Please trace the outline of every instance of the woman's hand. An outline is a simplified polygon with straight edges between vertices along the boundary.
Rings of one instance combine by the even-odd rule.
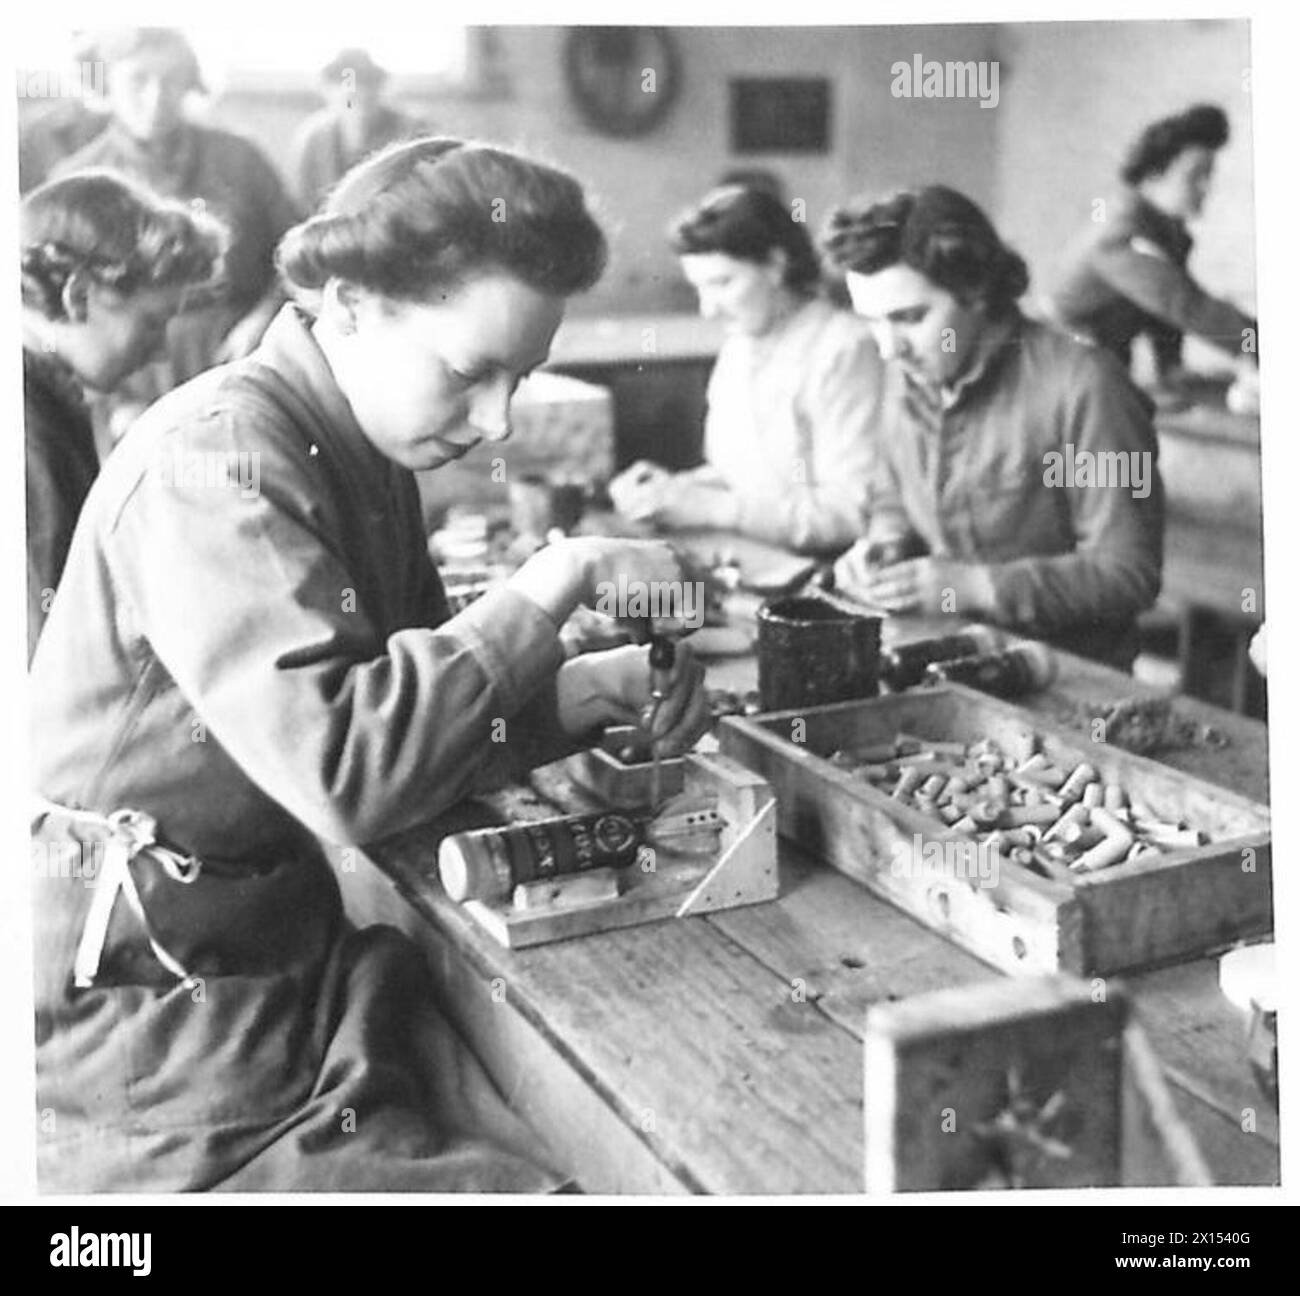
[[[1249,657],[1258,672],[1262,675],[1267,676],[1267,625],[1265,621],[1259,628],[1250,641],[1248,648]]]
[[[648,521],[660,507],[674,476],[661,466],[650,461],[640,459],[609,483],[609,494],[617,512],[635,521]]]
[[[722,485],[710,485],[691,480],[684,475],[678,475],[656,508],[649,514],[649,519],[658,526],[668,529],[714,528],[724,530],[735,529],[740,521],[740,503],[734,492]]]
[[[627,724],[645,727],[652,702],[648,646],[629,646],[583,655],[566,662],[557,673],[557,712],[563,730],[576,738],[600,726]],[[709,728],[712,719],[704,682],[704,670],[686,643],[678,643],[669,688],[654,717],[653,727],[648,731],[653,750],[661,757],[676,756],[690,749]]]
[[[855,542],[835,563],[833,571],[836,588],[849,592],[860,592],[875,579],[881,569],[903,561],[907,546],[907,537],[892,536],[881,539],[868,536]]]
[[[733,530],[739,521],[739,501],[710,468],[672,474],[659,465],[643,460],[634,464],[610,483],[609,494],[618,512],[635,521],[648,522],[669,529],[713,528]]]
[[[835,565],[836,586],[847,594],[896,614],[916,613],[925,615],[952,614],[968,617],[988,614],[993,610],[994,594],[991,572],[986,564],[966,563],[944,558],[920,557],[880,567],[866,561],[865,552],[856,554],[856,546]]]
[[[685,601],[682,567],[673,550],[663,541],[588,537],[570,537],[547,545],[512,576],[507,585],[530,598],[561,627],[578,605],[586,605],[614,618],[643,618],[648,614],[631,601],[639,594],[642,604],[651,601],[661,613],[655,623],[666,629],[681,628]]]

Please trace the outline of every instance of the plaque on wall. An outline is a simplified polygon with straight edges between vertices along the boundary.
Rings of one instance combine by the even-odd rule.
[[[730,81],[730,111],[731,149],[735,153],[781,152],[785,153],[806,152],[820,153],[829,151],[831,88],[827,78],[741,78]]]

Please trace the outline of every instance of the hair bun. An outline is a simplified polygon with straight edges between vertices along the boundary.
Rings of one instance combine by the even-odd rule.
[[[478,271],[495,268],[543,291],[565,296],[592,286],[604,268],[607,244],[588,208],[580,185],[568,174],[504,150],[434,136],[387,147],[352,169],[329,196],[322,212],[285,233],[277,251],[277,263],[286,282],[300,296],[319,293],[331,278],[345,279],[365,289],[400,300],[429,300]]]

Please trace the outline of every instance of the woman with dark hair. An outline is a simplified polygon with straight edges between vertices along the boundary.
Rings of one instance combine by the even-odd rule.
[[[115,434],[146,403],[221,360],[240,357],[253,348],[282,299],[276,281],[273,252],[280,237],[298,216],[275,169],[255,145],[241,136],[194,122],[185,113],[190,97],[205,90],[197,57],[183,34],[171,28],[107,29],[93,36],[93,57],[106,65],[106,100],[111,119],[105,131],[53,170],[55,178],[88,168],[113,168],[156,191],[216,216],[231,232],[221,293],[202,311],[195,311],[169,331],[165,358],[130,384],[131,403],[114,424]]]
[[[670,530],[703,527],[733,529],[802,551],[839,552],[866,527],[866,492],[875,453],[874,423],[881,369],[869,332],[850,313],[835,309],[822,295],[819,262],[806,228],[778,198],[765,191],[733,186],[718,189],[674,223],[671,238],[685,275],[697,291],[703,316],[722,320],[727,335],[709,382],[703,467],[675,475],[645,460],[632,465],[612,484],[611,495],[622,512]]]
[[[558,630],[575,608],[623,580],[680,582],[678,563],[661,542],[575,539],[549,545],[505,583],[453,617],[427,550],[413,470],[436,468],[510,432],[508,402],[522,376],[544,361],[568,298],[602,273],[606,243],[572,177],[498,148],[427,138],[377,154],[344,178],[321,213],[285,236],[278,259],[298,303],[284,306],[253,356],[197,378],[151,407],[110,459],[91,493],[33,669],[36,841],[38,1072],[41,1182],[44,1190],[311,1189],[531,1190],[555,1186],[559,1178],[434,1007],[417,948],[391,928],[347,925],[334,870],[349,871],[358,847],[454,812],[460,801],[574,749],[604,724],[636,722],[650,698],[648,649],[631,645],[566,659]],[[651,732],[660,754],[688,749],[709,723],[701,670],[684,645]]]
[[[180,313],[186,295],[218,273],[223,235],[216,223],[160,198],[108,172],[89,172],[45,184],[29,195],[20,208],[28,559],[28,657],[30,662],[61,576],[77,518],[99,466],[85,393],[109,393],[160,349],[167,324]]]
[[[934,186],[834,212],[824,239],[828,259],[844,270],[855,309],[871,323],[888,370],[882,402],[880,469],[871,494],[871,526],[836,566],[837,584],[892,612],[946,613],[996,623],[1127,669],[1137,651],[1135,616],[1153,603],[1160,586],[1164,509],[1150,405],[1110,356],[1023,317],[1016,303],[1029,284],[1025,262],[1002,241],[980,207],[956,191]]]
[[[1110,349],[1126,364],[1130,364],[1132,339],[1145,333],[1151,340],[1159,373],[1164,374],[1180,364],[1183,334],[1198,336],[1239,360],[1257,363],[1257,322],[1234,306],[1205,292],[1186,269],[1193,242],[1186,224],[1200,216],[1213,174],[1216,154],[1228,141],[1228,118],[1218,106],[1199,105],[1148,126],[1131,149],[1120,174],[1127,190],[1122,201],[1090,230],[1070,254],[1063,276],[1045,304],[1049,315],[1069,330]]]

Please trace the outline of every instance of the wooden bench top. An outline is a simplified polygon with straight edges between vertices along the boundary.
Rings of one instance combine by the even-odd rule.
[[[418,831],[384,849],[385,873],[364,867],[344,880],[350,912],[360,921],[390,921],[415,937],[427,950],[441,1004],[472,1040],[506,1096],[531,1120],[589,1192],[757,1194],[857,1193],[863,1183],[863,1025],[871,1003],[997,977],[993,970],[783,840],[780,846],[781,897],[768,904],[608,933],[516,952],[499,947],[441,892],[436,880],[434,837]],[[1215,959],[1206,959],[1124,978],[1175,1098],[1218,1183],[1275,1184],[1279,1177],[1277,1116],[1256,1085],[1244,1055],[1248,1020],[1218,992]],[[1172,766],[1267,801],[1266,731],[1261,724],[1182,698],[1178,710],[1226,738],[1226,746],[1195,745],[1158,755]],[[1129,676],[1065,655],[1053,689],[1027,702],[1030,709],[1060,721],[1063,711],[1141,693]],[[534,776],[533,788],[510,790],[486,802],[485,820],[536,816],[583,804],[553,767]],[[743,656],[710,666],[710,683],[733,688],[754,687],[755,661]],[[892,628],[913,638],[926,628],[918,624]]]

